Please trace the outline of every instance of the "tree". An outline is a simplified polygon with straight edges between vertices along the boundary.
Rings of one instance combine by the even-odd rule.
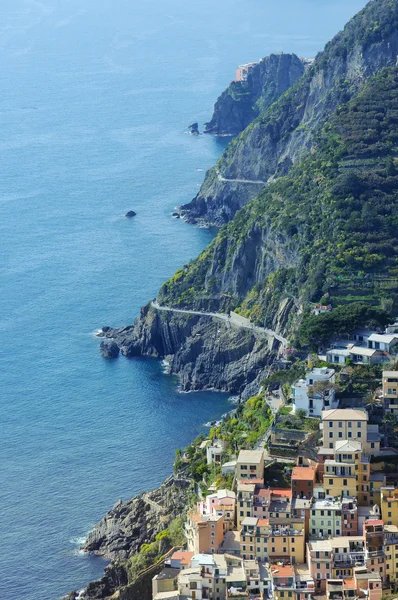
[[[301,420],[305,419],[307,415],[307,411],[303,409],[298,409],[295,414],[296,414],[297,418],[299,418]]]
[[[309,395],[314,397],[315,396],[321,399],[323,404],[325,404],[325,401],[329,399],[332,391],[334,391],[336,387],[335,384],[329,381],[316,381],[309,389]]]

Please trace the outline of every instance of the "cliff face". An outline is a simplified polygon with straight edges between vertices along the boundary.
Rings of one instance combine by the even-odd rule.
[[[97,554],[110,559],[125,559],[131,557],[138,551],[142,544],[152,542],[156,535],[166,527],[168,522],[182,515],[188,504],[188,500],[191,489],[191,480],[180,474],[169,477],[157,490],[143,493],[126,502],[118,502],[95,527],[90,533],[83,547],[85,551]]]
[[[263,59],[250,71],[247,81],[241,82],[232,82],[217,100],[212,118],[205,126],[205,133],[234,135],[238,134],[246,128],[261,112],[265,110],[299,79],[304,73],[308,61],[298,58],[295,54],[273,54]]]
[[[317,57],[314,65],[276,102],[260,114],[236,139],[231,142],[215,168],[209,171],[197,196],[188,204],[181,207],[182,212],[190,223],[200,222],[219,226],[229,221],[238,209],[244,205],[261,190],[261,182],[255,186],[250,181],[266,182],[271,178],[284,174],[314,145],[316,135],[321,124],[330,117],[339,105],[345,103],[361,89],[365,81],[386,66],[395,66],[398,53],[398,7],[396,1],[380,0],[371,3],[348,23],[345,29],[335,37]]]
[[[170,373],[179,374],[181,391],[217,390],[241,395],[244,399],[257,389],[279,347],[279,342],[270,336],[211,317],[203,316],[175,314],[170,312],[156,310],[147,306],[141,312],[134,325],[126,328],[108,330],[105,335],[115,341],[125,356],[148,356],[167,359]]]

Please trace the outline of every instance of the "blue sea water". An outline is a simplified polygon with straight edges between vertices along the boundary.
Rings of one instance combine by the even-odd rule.
[[[141,307],[176,268],[193,257],[212,239],[213,231],[193,228],[170,218],[173,207],[193,198],[207,170],[218,158],[228,140],[206,136],[190,137],[185,129],[193,120],[202,123],[210,117],[214,100],[233,77],[236,65],[280,50],[310,57],[366,2],[359,0],[124,0],[3,0],[0,5],[0,274],[1,278],[0,315],[1,386],[0,414],[0,600],[51,600],[102,575],[104,561],[77,554],[78,542],[115,501],[156,486],[171,471],[174,452],[202,431],[204,423],[229,409],[228,398],[220,393],[179,394],[176,379],[163,376],[160,363],[150,360],[102,360],[92,333],[99,326],[131,323]],[[122,215],[131,208],[139,214],[130,221]]]

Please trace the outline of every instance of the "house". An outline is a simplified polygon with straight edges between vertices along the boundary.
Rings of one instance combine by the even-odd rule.
[[[295,466],[292,471],[291,481],[292,489],[292,494],[294,498],[312,498],[315,484],[316,472],[316,468],[312,466],[307,467]]]
[[[398,490],[393,486],[383,486],[381,489],[381,512],[382,518],[385,524],[398,526]]]
[[[363,346],[350,346],[349,349],[350,358],[354,364],[379,364],[383,362],[388,359],[384,353],[384,352],[378,349],[362,347]]]
[[[224,516],[216,513],[201,515],[197,510],[190,510],[187,514],[187,520],[185,526],[185,533],[187,541],[187,545],[188,551],[196,553],[203,553],[212,554],[216,553],[223,540],[224,534]]]
[[[215,463],[216,464],[221,464],[221,457],[223,453],[226,446],[226,442],[219,440],[215,440],[206,446],[206,457],[208,465]]]
[[[322,412],[322,421],[320,426],[323,433],[323,447],[333,449],[336,443],[345,440],[362,442],[362,452],[368,455],[372,455],[376,453],[380,450],[380,435],[377,425],[368,425],[368,415],[365,409],[334,409],[328,410]]]
[[[230,490],[223,489],[207,496],[202,502],[198,503],[198,512],[202,515],[207,515],[216,514],[224,516],[224,533],[227,531],[233,530],[235,525],[236,503],[236,493]]]
[[[170,558],[168,562],[170,567],[176,569],[182,570],[186,568],[190,567],[190,563],[194,553],[192,552],[185,551],[175,551]]]
[[[246,479],[262,479],[264,476],[264,452],[261,450],[257,451],[245,450],[241,450],[238,457],[236,467],[237,480]]]
[[[321,368],[315,368],[306,374],[306,378],[298,380],[292,388],[293,400],[293,412],[295,413],[300,409],[304,410],[310,416],[315,416],[320,417],[323,410],[337,408],[338,404],[335,398],[335,392],[332,386],[335,382],[335,370],[325,367]],[[332,387],[321,392],[313,392],[313,386],[318,382],[325,382]]]
[[[398,352],[398,334],[395,333],[391,334],[381,334],[373,333],[368,339],[367,344],[368,348],[382,351],[386,352],[390,354]]]
[[[387,584],[397,581],[398,577],[397,569],[398,557],[398,527],[394,525],[384,525],[384,535],[385,558],[386,572],[385,570],[386,580]]]
[[[259,63],[255,62],[251,62],[243,65],[240,65],[236,70],[235,82],[242,82],[247,81],[249,73],[253,70],[252,69]]]
[[[313,308],[312,313],[316,315],[323,314],[331,311],[332,310],[332,306],[331,304],[327,305],[315,304],[317,305]]]
[[[382,519],[372,519],[370,520],[366,520],[364,524],[364,534],[366,546],[366,563],[369,571],[379,573],[382,579],[385,579],[386,568],[384,546],[384,524]]]
[[[342,535],[342,500],[317,499],[313,501],[311,508],[310,523],[310,538],[325,539],[333,535],[333,537]]]
[[[383,371],[382,378],[382,382],[384,410],[389,413],[398,416],[398,371]]]
[[[165,592],[171,592],[177,590],[177,580],[180,570],[177,568],[164,567],[161,572],[153,577],[152,582],[152,594],[155,598],[157,594]]]

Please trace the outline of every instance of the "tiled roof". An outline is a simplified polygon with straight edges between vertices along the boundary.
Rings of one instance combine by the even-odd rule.
[[[310,480],[314,480],[315,476],[315,469],[312,467],[294,467],[292,471],[292,480],[305,480],[303,481]]]

